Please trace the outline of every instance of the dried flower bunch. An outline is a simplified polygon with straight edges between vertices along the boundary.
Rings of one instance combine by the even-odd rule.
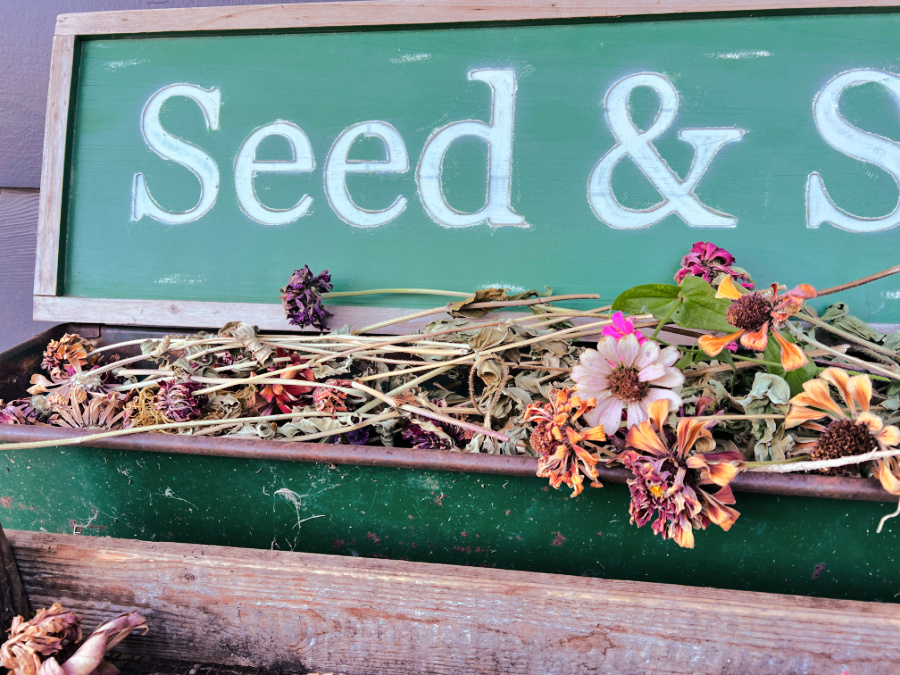
[[[55,603],[50,608],[39,610],[33,618],[27,621],[20,615],[13,619],[9,638],[0,648],[0,664],[9,670],[10,675],[93,675],[118,672],[117,668],[103,660],[105,653],[133,632],[146,633],[149,629],[144,618],[138,613],[122,614],[102,624],[82,643],[81,617]]]
[[[610,305],[589,310],[566,307],[565,301],[599,299],[593,294],[554,296],[550,290],[513,293],[494,287],[471,294],[417,289],[385,289],[333,293],[329,271],[314,274],[307,265],[292,274],[281,295],[289,323],[320,329],[317,333],[263,334],[244,322],[229,323],[216,334],[171,335],[134,344],[98,346],[71,334],[49,343],[27,398],[0,404],[0,424],[51,424],[98,431],[94,438],[142,431],[253,436],[269,439],[535,456],[538,474],[556,488],[566,485],[575,497],[609,479],[629,482],[632,521],[684,547],[693,546],[697,532],[714,523],[727,531],[738,517],[730,486],[740,471],[807,471],[876,476],[890,494],[900,496],[900,333],[884,335],[851,315],[844,303],[823,303],[821,297],[897,272],[898,268],[832,289],[818,290],[805,283],[789,289],[773,283],[759,291],[731,253],[709,242],[697,242],[683,259],[673,284],[651,284],[627,289]],[[389,339],[370,333],[412,317],[401,317],[352,331],[347,327],[326,332],[328,297],[402,292],[457,297],[456,301],[411,315],[436,317],[422,331]],[[533,314],[512,319],[491,312],[508,307],[530,308]]]

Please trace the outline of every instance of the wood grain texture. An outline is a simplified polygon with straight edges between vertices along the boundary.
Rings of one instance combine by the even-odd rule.
[[[36,238],[39,203],[39,194],[37,190],[19,190],[1,189],[0,194],[0,287],[2,291],[2,301],[0,305],[0,351],[5,350],[48,328],[49,324],[32,320],[32,301]]]
[[[54,36],[53,45],[49,89],[47,102],[41,184],[41,192],[34,287],[35,294],[51,295],[56,293],[65,162],[66,135],[71,87],[75,40],[74,36]]]
[[[854,675],[900,673],[896,658],[900,645],[900,606],[842,601],[431,564],[180,544],[143,542],[11,531],[9,536],[33,605],[40,607],[57,600],[85,615],[89,627],[121,611],[141,611],[152,628],[147,636],[130,640],[129,650],[161,656],[284,669],[341,670],[350,673],[520,674],[633,673],[839,673],[845,668]]]
[[[303,5],[277,5],[227,8],[197,8],[156,11],[131,11],[61,15],[57,20],[56,35],[78,35],[128,33],[237,30],[277,28],[428,24],[450,22],[477,22],[673,14],[708,12],[773,10],[791,8],[891,7],[897,4],[894,0],[738,0],[636,0],[624,1],[564,0],[550,3],[539,0],[493,0],[489,2],[469,3],[455,1],[423,2],[419,0],[377,1],[362,3],[340,2]]]

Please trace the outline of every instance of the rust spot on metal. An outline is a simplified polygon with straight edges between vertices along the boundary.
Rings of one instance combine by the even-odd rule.
[[[10,508],[12,504],[12,497],[0,497],[0,505],[1,505],[5,508]]]
[[[368,539],[376,544],[380,544],[382,540],[379,536],[374,533],[369,532],[367,535],[367,539]]]
[[[827,566],[825,562],[816,564],[810,579],[815,580],[819,578],[825,570]]]
[[[471,554],[471,547],[463,547],[457,545],[453,547],[453,550],[466,553],[467,554]]]
[[[561,534],[561,532],[555,532],[556,535],[551,543],[552,545],[557,547],[561,547],[567,539],[566,537]]]
[[[338,550],[342,548],[346,545],[345,541],[341,539],[332,539],[332,545],[334,550]]]
[[[438,506],[442,506],[445,496],[443,492],[441,492],[436,498],[435,496],[434,503]]]
[[[459,534],[463,537],[468,537],[468,533],[465,531],[463,531]]]

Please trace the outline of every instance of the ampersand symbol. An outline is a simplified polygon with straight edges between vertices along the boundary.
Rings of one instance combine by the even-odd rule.
[[[662,220],[673,213],[679,215],[690,227],[735,227],[737,218],[706,207],[693,191],[715,155],[726,144],[740,139],[746,131],[738,128],[710,128],[680,129],[678,136],[696,149],[692,165],[684,180],[680,180],[654,147],[653,142],[671,126],[676,116],[679,103],[677,90],[666,77],[658,73],[639,73],[622,79],[608,90],[604,103],[606,122],[618,142],[596,165],[589,179],[588,194],[591,207],[598,218],[614,229],[635,229],[647,227]],[[648,179],[664,200],[649,209],[637,210],[624,207],[614,195],[611,184],[612,173],[619,161],[628,155]],[[660,108],[651,126],[644,132],[633,123],[628,106],[630,95],[637,87],[651,87],[660,98]]]

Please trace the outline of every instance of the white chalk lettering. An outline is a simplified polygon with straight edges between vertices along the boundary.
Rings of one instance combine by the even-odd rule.
[[[487,82],[492,92],[492,110],[490,123],[474,120],[456,122],[436,130],[427,141],[418,164],[416,176],[419,196],[428,215],[441,226],[451,228],[471,227],[487,222],[491,227],[512,226],[528,226],[524,219],[511,208],[512,147],[516,84],[515,72],[510,69],[485,69],[469,71],[468,80]],[[452,142],[464,136],[473,136],[485,140],[488,148],[487,195],[485,206],[474,213],[460,212],[448,204],[444,195],[441,176],[444,157]]]
[[[254,131],[245,141],[237,154],[234,167],[234,178],[235,190],[240,207],[247,216],[264,225],[285,225],[302,217],[308,210],[313,200],[309,195],[304,194],[295,205],[287,209],[273,209],[262,204],[254,188],[254,179],[258,173],[268,173],[291,174],[309,172],[316,168],[312,148],[306,135],[299,127],[289,122],[277,121]],[[260,144],[269,136],[279,136],[286,139],[291,149],[291,160],[261,161],[256,159],[256,153]]]
[[[132,206],[133,218],[137,221],[146,215],[162,223],[173,225],[188,223],[199,219],[213,207],[218,195],[220,178],[218,166],[212,157],[196,146],[167,132],[161,125],[160,113],[164,104],[172,97],[186,97],[197,103],[203,113],[207,128],[214,131],[219,129],[219,112],[221,97],[219,89],[207,90],[195,85],[185,84],[173,84],[154,93],[145,105],[141,119],[141,128],[146,144],[163,159],[174,161],[190,170],[200,182],[200,198],[195,207],[183,212],[171,212],[163,209],[151,195],[145,183],[144,174],[135,174]]]
[[[635,229],[648,227],[672,214],[678,214],[690,227],[735,227],[738,221],[730,215],[713,210],[700,201],[694,190],[713,158],[726,143],[739,140],[746,131],[738,128],[705,128],[680,130],[679,138],[691,144],[695,151],[692,165],[685,179],[681,181],[651,143],[671,126],[677,113],[679,102],[677,90],[666,77],[658,73],[639,73],[622,79],[610,88],[604,100],[604,110],[607,123],[618,143],[595,165],[588,182],[588,198],[595,215],[613,229]],[[612,174],[618,162],[626,156],[630,157],[664,200],[649,209],[641,210],[631,209],[620,204],[612,190]],[[632,121],[628,107],[631,92],[638,87],[650,87],[660,97],[660,109],[649,129],[642,131]]]
[[[409,170],[408,153],[403,139],[394,127],[382,121],[370,121],[354,125],[345,130],[334,143],[326,162],[324,177],[326,195],[333,210],[343,220],[354,227],[369,228],[386,224],[398,217],[406,208],[408,199],[399,195],[390,206],[382,210],[368,210],[360,207],[351,199],[346,182],[346,174],[351,173],[386,174],[391,173],[403,173]],[[384,160],[376,161],[350,160],[348,154],[354,142],[361,136],[380,139],[384,144],[386,156]]]
[[[887,138],[859,129],[844,118],[839,111],[839,100],[846,89],[868,83],[877,83],[885,87],[900,109],[900,76],[886,71],[863,69],[842,73],[830,81],[816,97],[813,107],[814,120],[822,137],[833,149],[857,160],[878,166],[890,174],[900,188],[900,144]],[[875,232],[887,230],[900,225],[900,198],[892,212],[883,217],[869,218],[856,216],[838,207],[830,197],[818,172],[814,172],[808,176],[806,195],[807,207],[807,228],[817,228],[823,223],[830,223],[836,227],[852,232]]]

